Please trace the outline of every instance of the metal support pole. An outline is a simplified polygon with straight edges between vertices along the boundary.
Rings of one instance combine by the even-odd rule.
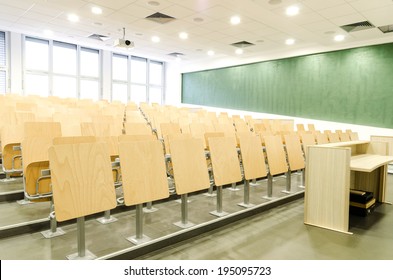
[[[143,204],[139,204],[137,205],[136,206],[136,235],[133,236],[126,239],[136,245],[144,243],[152,239],[143,234]]]
[[[211,183],[207,193],[204,193],[205,196],[214,197],[217,195],[213,192],[213,187],[214,187],[212,183]]]
[[[252,179],[252,182],[248,184],[252,187],[255,187],[260,185],[259,182],[258,184],[256,179]]]
[[[239,203],[238,205],[245,208],[249,208],[255,206],[255,205],[249,203],[250,189],[250,184],[248,180],[245,180],[244,183],[244,201],[243,203]]]
[[[268,186],[267,191],[267,195],[262,198],[267,199],[269,200],[273,199],[273,178],[271,174],[269,172],[268,174],[268,181],[267,188]]]
[[[186,194],[182,194],[181,197],[181,221],[175,223],[173,224],[181,228],[188,228],[194,226],[194,224],[189,222],[188,219],[188,195]]]
[[[227,215],[228,213],[223,211],[222,208],[222,186],[217,186],[217,209],[214,211],[213,211],[209,213],[215,216],[221,217]]]
[[[158,209],[153,207],[153,205],[151,201],[146,203],[146,207],[143,208],[144,213],[150,213],[158,211]]]
[[[305,169],[302,169],[301,172],[301,179],[302,181],[300,186],[298,187],[301,188],[305,188]]]
[[[286,190],[285,190],[281,192],[286,193],[288,194],[292,193],[291,188],[291,172],[289,169],[286,173]]]
[[[49,217],[50,221],[50,230],[42,231],[41,234],[46,238],[50,238],[63,235],[65,234],[64,230],[61,230],[63,229],[57,227],[57,222],[55,216],[53,199],[52,197],[50,208],[50,213]]]
[[[232,183],[230,188],[227,188],[231,191],[238,191],[241,189],[237,187],[236,183]]]
[[[118,219],[112,216],[111,217],[110,210],[106,210],[104,213],[104,217],[99,218],[95,219],[100,223],[103,224],[107,224],[112,223],[117,221]]]
[[[85,219],[84,217],[81,217],[77,218],[77,240],[78,252],[74,254],[70,255],[67,256],[67,259],[72,260],[91,260],[96,258],[96,256],[86,249],[85,244]]]

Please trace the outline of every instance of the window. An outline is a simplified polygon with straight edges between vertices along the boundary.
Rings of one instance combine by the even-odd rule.
[[[7,55],[6,51],[6,47],[5,32],[1,32],[0,30],[0,94],[4,94],[6,92],[7,88],[6,84],[7,78],[7,72],[6,70],[7,68],[6,63],[7,65],[6,55]]]
[[[119,101],[125,104],[128,102],[128,56],[123,55],[113,54],[112,59],[112,101]]]
[[[85,99],[91,99],[96,101],[100,99],[100,54],[98,50],[85,48],[81,48],[80,55],[80,98]]]
[[[56,41],[46,40],[29,37],[25,37],[25,65],[24,90],[26,94],[32,94],[44,96],[52,95],[64,98],[84,98],[96,100],[100,99],[101,94],[101,54],[99,50],[81,47],[77,45]]]
[[[26,94],[30,94],[44,96],[49,96],[49,41],[28,37],[27,37],[25,41],[25,63],[26,73],[24,81],[24,90]]]
[[[162,104],[164,92],[164,62],[152,61],[148,59],[139,57],[113,54],[112,59],[112,101],[117,100],[126,103],[130,101],[137,103],[146,102]]]
[[[55,96],[66,98],[78,98],[77,87],[77,47],[76,45],[59,42],[55,41],[53,44],[53,94]]]

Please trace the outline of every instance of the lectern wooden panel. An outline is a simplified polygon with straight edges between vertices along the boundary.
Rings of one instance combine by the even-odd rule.
[[[314,146],[308,147],[308,154],[306,178],[305,205],[304,221],[307,224],[318,226],[343,232],[348,232],[349,226],[349,200],[350,178],[350,165],[351,151],[347,148],[333,148]]]
[[[166,172],[165,159],[162,150],[162,144],[157,140],[150,141],[141,141],[123,142],[119,143],[119,148],[120,164],[122,172],[124,199],[126,206],[136,205],[169,197],[169,192]]]
[[[170,141],[171,153],[171,157],[177,194],[185,194],[201,190],[207,189],[210,187],[210,183],[207,166],[203,142],[202,139],[195,139],[191,138],[189,139],[177,139]]]
[[[240,167],[237,150],[233,143],[234,143],[233,137],[213,137],[209,139],[209,146],[212,165],[214,179],[216,186],[221,186],[241,181],[242,180]]]
[[[244,176],[246,180],[250,180],[267,176],[267,170],[266,166],[265,159],[262,148],[260,138],[259,136],[249,135],[248,136],[244,135],[240,135],[239,139],[242,161],[244,172]]]
[[[116,198],[115,189],[113,185],[112,170],[108,148],[105,143],[83,143],[79,144],[61,145],[52,146],[49,150],[49,158],[51,171],[53,190],[53,194],[57,221],[63,221],[86,216],[92,214],[112,209],[116,207]]]

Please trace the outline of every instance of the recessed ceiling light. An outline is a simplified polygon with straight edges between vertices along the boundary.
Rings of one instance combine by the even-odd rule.
[[[286,9],[286,14],[289,16],[294,16],[298,14],[299,12],[299,7],[297,6],[291,6]]]
[[[288,39],[284,42],[288,45],[293,45],[295,43],[295,39],[291,38]]]
[[[216,53],[214,51],[210,50],[206,53],[210,56],[212,56]]]
[[[158,6],[161,4],[159,2],[155,1],[149,1],[148,4],[152,6]]]
[[[91,12],[94,14],[98,15],[102,14],[103,11],[102,10],[100,7],[92,7]]]
[[[234,16],[232,17],[231,17],[230,21],[232,25],[236,25],[240,23],[241,21],[240,17],[238,16]]]
[[[67,17],[67,19],[71,22],[77,22],[79,21],[79,17],[75,14],[69,14]]]
[[[184,32],[180,32],[179,34],[179,38],[183,39],[185,39],[183,40],[188,39],[188,33]]]
[[[244,52],[244,50],[240,48],[237,48],[235,51],[236,54],[239,55],[243,54]]]
[[[154,36],[151,38],[152,42],[156,43],[160,42],[160,38],[158,36]]]
[[[345,35],[339,34],[340,35],[336,35],[334,38],[335,41],[339,42],[344,40],[345,39]]]
[[[199,17],[197,17],[192,20],[195,22],[200,23],[204,21],[204,19]]]
[[[281,0],[269,0],[269,2],[268,3],[272,5],[276,5],[281,3],[283,1]]]

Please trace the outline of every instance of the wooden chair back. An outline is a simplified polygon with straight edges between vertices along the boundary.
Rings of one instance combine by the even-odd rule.
[[[54,204],[56,211],[56,220],[63,221],[81,217],[109,210],[117,206],[115,189],[113,186],[112,171],[109,153],[105,143],[95,143],[86,143],[59,145],[54,145],[49,150],[49,158],[50,164]]]
[[[169,197],[169,192],[166,172],[165,159],[162,150],[162,144],[157,140],[148,140],[144,141],[125,141],[119,143],[119,149],[120,165],[122,172],[122,182],[124,197],[124,201],[126,206],[136,205]]]
[[[208,139],[209,145],[210,155],[214,177],[214,181],[216,186],[222,186],[228,184],[235,183],[241,181],[242,179],[239,161],[238,154],[236,148],[233,144],[233,137],[212,137]]]
[[[288,135],[284,135],[286,145],[286,149],[289,167],[290,171],[300,170],[305,168],[305,160],[302,149],[300,139],[297,134],[286,134]]]
[[[264,137],[265,144],[266,150],[267,162],[268,160],[269,173],[273,176],[275,175],[284,173],[288,171],[288,167],[286,159],[286,157],[284,149],[280,135],[269,135]]]
[[[239,141],[241,153],[241,157],[244,171],[244,177],[246,180],[250,180],[267,176],[267,171],[265,158],[259,136],[241,134],[243,135],[239,135]]]
[[[210,181],[207,166],[205,153],[202,139],[188,138],[190,139],[175,139],[170,142],[171,152],[171,160],[173,168],[176,189],[176,193],[180,195],[202,190],[207,190],[210,186]]]

